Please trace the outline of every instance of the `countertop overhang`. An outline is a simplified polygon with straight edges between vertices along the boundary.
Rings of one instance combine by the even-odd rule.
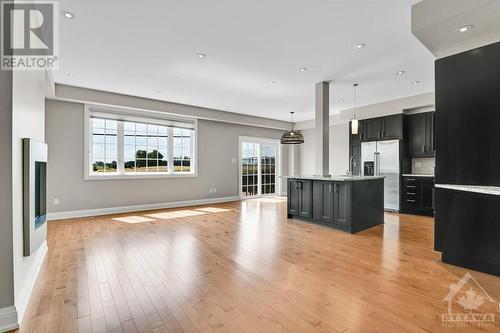
[[[290,179],[297,179],[312,180],[331,181],[344,182],[365,181],[381,179],[383,179],[386,177],[382,176],[345,176],[341,175],[337,176],[318,176],[312,175],[314,176],[284,176],[281,178]]]

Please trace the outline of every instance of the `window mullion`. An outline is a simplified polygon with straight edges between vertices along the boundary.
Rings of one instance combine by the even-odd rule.
[[[167,168],[167,173],[169,174],[173,174],[174,172],[174,163],[173,158],[174,152],[173,154],[174,146],[173,148],[174,143],[173,136],[173,128],[168,126],[167,131],[167,136],[168,134],[167,143],[167,153],[168,151],[167,163],[168,167]]]
[[[124,122],[122,121],[118,121],[117,124],[117,168],[118,174],[124,174]]]

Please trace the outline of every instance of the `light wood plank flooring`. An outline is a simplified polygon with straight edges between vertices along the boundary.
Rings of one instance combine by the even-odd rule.
[[[20,332],[283,332],[474,332],[473,328],[443,328],[439,316],[448,310],[443,300],[450,285],[462,277],[466,270],[440,263],[440,254],[433,251],[433,222],[431,218],[386,213],[384,225],[353,235],[296,220],[286,220],[286,201],[270,198],[214,205],[49,222],[48,227],[49,252],[43,266]],[[475,278],[494,299],[500,300],[500,278],[473,272]],[[496,326],[477,331],[496,331],[500,326],[498,318]]]

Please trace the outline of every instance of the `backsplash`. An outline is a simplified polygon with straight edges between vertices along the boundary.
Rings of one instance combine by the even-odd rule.
[[[434,175],[435,162],[435,158],[413,158],[412,161],[412,173],[415,174],[419,174]]]

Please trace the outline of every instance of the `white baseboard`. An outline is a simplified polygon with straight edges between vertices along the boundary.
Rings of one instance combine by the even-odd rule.
[[[45,240],[35,254],[36,256],[33,262],[32,267],[30,271],[27,276],[24,287],[21,291],[19,296],[16,300],[17,318],[19,322],[22,322],[23,317],[27,308],[33,289],[39,274],[40,270],[48,249],[47,244]]]
[[[19,327],[18,322],[18,318],[16,308],[15,306],[9,306],[11,307],[0,308],[0,332],[5,332],[16,329]]]
[[[47,220],[59,220],[64,219],[84,217],[106,215],[112,214],[134,212],[170,208],[201,205],[235,201],[239,201],[241,199],[237,196],[230,197],[224,197],[201,199],[172,202],[127,206],[119,207],[115,207],[96,209],[81,210],[49,213],[47,215]]]
[[[0,332],[5,332],[16,329],[19,327],[18,322],[18,317],[17,313],[16,308],[15,306],[9,306],[11,307],[0,308]]]

